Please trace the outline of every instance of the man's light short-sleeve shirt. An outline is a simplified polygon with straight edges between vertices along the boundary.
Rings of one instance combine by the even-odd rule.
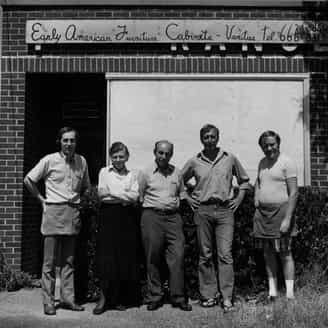
[[[153,208],[169,210],[175,210],[179,208],[180,202],[180,198],[184,192],[184,186],[179,169],[172,165],[169,166],[165,173],[160,171],[155,163],[141,172],[139,177],[140,193],[143,208]]]
[[[295,162],[290,158],[284,154],[280,154],[276,162],[272,166],[265,157],[260,161],[258,169],[258,184],[257,197],[260,203],[270,203],[279,204],[288,201],[287,178],[297,178],[297,170]]]
[[[73,203],[78,204],[80,201],[80,195],[83,190],[89,187],[90,182],[89,177],[87,163],[83,156],[76,154],[70,162],[66,161],[64,156],[61,152],[57,152],[44,156],[39,162],[26,176],[36,183],[42,179],[44,179],[45,185],[46,203],[52,203],[56,204],[61,203]]]

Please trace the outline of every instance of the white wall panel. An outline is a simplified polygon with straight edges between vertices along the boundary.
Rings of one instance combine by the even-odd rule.
[[[223,148],[234,153],[240,160],[253,180],[256,175],[257,164],[261,157],[262,153],[257,143],[259,135],[264,131],[270,129],[277,131],[282,137],[281,150],[293,157],[297,163],[299,171],[299,183],[304,184],[304,139],[303,116],[303,80],[249,80],[173,80],[122,80],[110,81],[110,142],[121,140],[127,144],[131,153],[129,168],[141,168],[153,161],[153,147],[156,140],[167,139],[175,144],[175,152],[172,160],[178,167],[182,167],[186,160],[198,152],[201,148],[199,137],[199,128],[207,123],[211,123],[219,127],[221,135],[220,144]]]

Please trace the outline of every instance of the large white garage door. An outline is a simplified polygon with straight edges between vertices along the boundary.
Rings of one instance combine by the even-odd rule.
[[[249,78],[237,77],[223,78],[218,76],[210,79],[200,78],[196,76],[186,78],[168,77],[147,78],[115,77],[108,76],[108,142],[122,141],[128,145],[131,153],[129,164],[129,168],[141,168],[153,162],[153,154],[154,142],[161,139],[167,139],[175,144],[173,163],[180,167],[201,149],[199,138],[199,130],[205,123],[212,123],[220,128],[220,144],[222,148],[235,154],[240,160],[253,180],[256,175],[257,164],[263,155],[257,143],[259,135],[267,129],[278,131],[282,138],[281,150],[292,156],[297,161],[300,184],[308,183],[308,140],[306,104],[306,87],[305,78],[270,78],[270,76]]]

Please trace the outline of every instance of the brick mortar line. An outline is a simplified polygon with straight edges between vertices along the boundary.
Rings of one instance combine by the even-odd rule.
[[[227,59],[225,58],[234,59],[242,59],[246,57],[240,55],[220,56],[221,55],[213,56],[191,56],[193,57],[185,56],[163,55],[148,56],[150,55],[143,56],[141,55],[130,56],[132,55],[126,56],[122,55],[116,56],[105,56],[101,55],[95,56],[45,56],[40,57],[38,56],[33,55],[29,56],[2,56],[1,59],[11,59],[15,60],[22,59],[35,59],[39,60],[46,59],[62,59],[64,60],[73,59],[122,59],[135,58],[158,59],[169,59],[186,60],[190,58],[197,59],[209,59],[207,60],[216,59]],[[328,56],[305,56],[299,55],[291,57],[287,56],[266,55],[262,56],[258,56],[251,55],[246,58],[247,59],[290,59],[295,60],[299,59],[310,60],[327,60]]]

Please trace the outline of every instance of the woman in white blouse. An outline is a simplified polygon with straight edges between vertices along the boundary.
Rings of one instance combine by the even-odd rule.
[[[107,309],[123,310],[131,306],[136,306],[140,304],[139,274],[139,263],[138,259],[139,241],[139,227],[136,207],[135,205],[139,197],[138,188],[137,175],[126,168],[126,163],[129,157],[129,152],[127,146],[120,142],[114,142],[109,151],[111,165],[101,169],[99,174],[98,189],[98,194],[101,200],[96,253],[97,272],[100,282],[100,298],[96,306],[93,311],[94,314],[101,314]]]

